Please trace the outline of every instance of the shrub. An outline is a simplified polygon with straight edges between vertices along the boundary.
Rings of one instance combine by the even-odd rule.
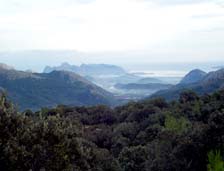
[[[213,150],[209,152],[208,155],[208,166],[207,164],[208,171],[224,171],[224,162],[220,151],[213,151]]]
[[[188,130],[189,126],[190,126],[190,122],[185,118],[184,117],[176,118],[173,116],[169,114],[167,114],[165,120],[165,129],[169,131],[176,132],[174,133],[180,134],[185,131]]]

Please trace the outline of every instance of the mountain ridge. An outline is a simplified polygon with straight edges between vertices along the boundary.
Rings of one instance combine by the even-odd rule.
[[[195,69],[191,71],[181,80],[180,84],[186,84],[195,83],[203,79],[207,73],[199,69]]]
[[[97,86],[84,78],[72,72],[66,71],[54,71],[50,73],[33,73],[21,71],[13,70],[7,70],[0,67],[0,87],[6,91],[12,101],[17,104],[21,110],[28,108],[35,110],[44,107],[52,107],[60,104],[69,105],[76,105],[80,106],[84,105],[88,106],[101,104],[110,105],[114,105],[115,101],[114,96],[110,93],[103,89]]]
[[[200,95],[202,95],[208,93],[208,94],[220,90],[224,88],[224,69],[219,69],[221,70],[213,71],[208,73],[200,80],[196,82],[187,84],[178,84],[170,88],[171,89],[163,90],[159,91],[150,96],[150,98],[159,97],[163,97],[168,100],[172,100],[177,99],[180,93],[186,90],[190,90],[194,91]]]
[[[122,68],[120,67],[115,65],[103,64],[81,64],[80,66],[72,65],[68,64],[70,63],[65,62],[61,64],[62,65],[52,67],[48,66],[45,67],[43,71],[44,73],[48,73],[51,72],[55,70],[59,70],[59,71],[63,70],[66,71],[70,71],[76,73],[80,75],[86,76],[97,75],[113,75],[111,74],[120,75],[124,74],[127,72]]]

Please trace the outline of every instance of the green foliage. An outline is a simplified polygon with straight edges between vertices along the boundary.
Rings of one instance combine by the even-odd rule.
[[[125,147],[122,151],[119,156],[119,160],[121,165],[124,170],[125,171],[134,171],[139,170],[144,171],[145,169],[145,163],[147,160],[147,151],[146,147],[140,146],[136,146],[138,147],[131,147],[129,148]]]
[[[208,162],[209,164],[207,165],[208,171],[224,171],[224,161],[221,155],[221,152],[219,151],[213,151],[213,150],[209,152],[208,155]]]
[[[4,171],[11,170],[15,170],[22,171],[46,169],[47,170],[52,171],[73,170],[74,167],[80,168],[84,167],[78,163],[82,161],[82,149],[77,139],[80,135],[78,126],[73,124],[72,122],[66,119],[61,118],[57,116],[50,116],[43,119],[33,121],[32,117],[23,115],[12,110],[11,106],[4,97],[1,98],[0,115],[0,151],[1,155],[0,162],[0,166]]]
[[[7,171],[38,171],[42,170],[55,171],[161,171],[206,171],[223,171],[223,160],[219,151],[212,151],[207,154],[208,149],[222,149],[224,140],[224,90],[211,95],[199,97],[192,93],[183,94],[181,101],[176,101],[169,103],[161,99],[157,99],[138,102],[134,102],[112,109],[105,106],[83,107],[67,107],[62,105],[52,109],[45,108],[38,112],[34,112],[27,110],[22,113],[18,112],[12,104],[7,99],[4,94],[0,99],[0,170]]]
[[[164,125],[166,130],[174,132],[178,134],[182,134],[181,133],[186,131],[189,127],[190,124],[188,120],[185,118],[184,117],[176,118],[173,116],[169,114],[167,114],[165,119],[165,123]]]

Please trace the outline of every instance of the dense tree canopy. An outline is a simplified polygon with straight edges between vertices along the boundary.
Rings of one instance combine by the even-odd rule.
[[[224,167],[224,91],[220,91],[211,95],[205,95],[199,98],[194,92],[183,92],[180,97],[179,101],[167,102],[161,98],[139,102],[132,102],[126,105],[112,109],[106,106],[84,107],[73,107],[59,106],[53,109],[46,108],[34,113],[29,110],[22,112],[18,112],[12,104],[6,100],[4,94],[0,100],[0,170],[9,171],[37,171],[41,170],[52,171],[154,171],[223,171]]]

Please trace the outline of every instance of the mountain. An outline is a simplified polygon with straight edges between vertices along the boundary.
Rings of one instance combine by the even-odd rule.
[[[112,94],[97,86],[88,81],[82,77],[72,72],[64,71],[54,71],[50,73],[37,73],[25,72],[13,70],[7,70],[0,66],[0,87],[6,91],[9,97],[14,103],[18,104],[19,108],[22,110],[29,108],[36,110],[42,107],[50,107],[55,106],[59,104],[70,105],[95,105],[100,104],[113,105],[115,100]]]
[[[105,64],[82,64],[80,67],[81,73],[85,74],[86,75],[121,75],[126,73],[124,69],[118,66]]]
[[[201,95],[209,93],[212,93],[218,90],[220,90],[224,88],[224,69],[219,69],[221,70],[211,72],[205,75],[202,79],[197,82],[186,84],[177,84],[177,85],[170,88],[170,89],[158,91],[149,98],[159,97],[163,97],[167,99],[168,100],[172,100],[178,98],[179,95],[182,91],[187,90],[192,90]]]
[[[3,63],[0,63],[0,68],[2,68],[8,70],[13,70],[15,68],[13,67]]]
[[[164,83],[162,81],[156,78],[147,77],[149,78],[144,78],[140,79],[137,83],[139,84],[143,84],[154,83]]]
[[[81,75],[88,76],[108,75],[122,75],[126,73],[124,69],[118,66],[105,64],[83,64],[80,66],[71,65],[67,63],[63,63],[59,66],[54,67],[46,66],[43,72],[45,73],[49,73],[56,70],[59,71],[63,70],[66,71],[70,71]]]
[[[77,73],[79,72],[79,67],[74,65],[71,65],[67,63],[63,63],[59,66],[54,67],[46,66],[43,72],[45,73],[49,73],[53,71],[69,71]]]
[[[196,70],[193,70],[190,72],[181,80],[180,84],[188,84],[195,83],[203,79],[206,74],[207,73],[203,71],[198,69],[194,69]]]
[[[116,83],[115,88],[119,89],[134,90],[158,90],[156,91],[163,89],[167,89],[171,87],[173,85],[167,84],[154,83],[142,84],[131,83],[129,84],[117,84]]]
[[[114,80],[115,83],[120,83],[124,84],[133,83],[137,82],[141,77],[131,74],[127,73],[118,77],[115,77]]]
[[[109,75],[105,76],[107,75],[102,76],[98,75],[100,76],[85,77],[89,80],[93,82],[97,85],[109,91],[111,91],[111,87],[113,87],[117,84],[122,84],[135,83],[140,79],[142,78],[138,76],[136,76],[132,74],[126,73],[128,74],[120,75],[111,75],[111,76]]]
[[[217,83],[215,84],[222,82],[220,83],[224,83],[223,80],[224,82],[224,69],[219,69],[221,70],[211,72],[206,75],[202,81],[203,84],[208,84]]]

